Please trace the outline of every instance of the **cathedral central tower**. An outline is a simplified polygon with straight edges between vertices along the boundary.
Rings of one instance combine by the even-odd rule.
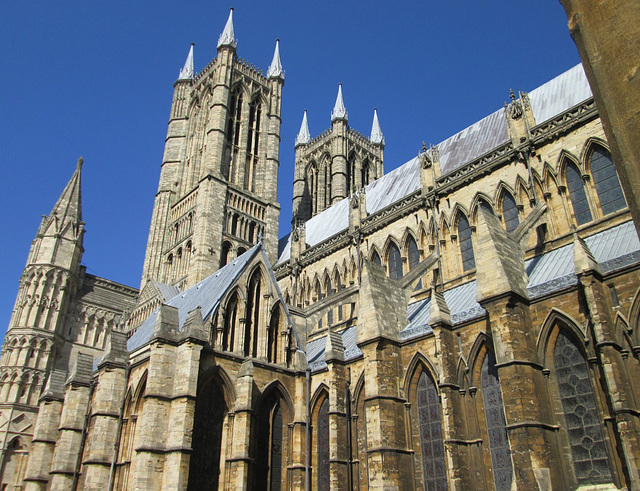
[[[272,62],[265,77],[258,68],[236,57],[232,10],[218,42],[217,57],[198,74],[194,72],[193,45],[175,85],[158,191],[156,195],[142,277],[141,290],[150,279],[183,289],[199,282],[262,239],[271,261],[276,260],[279,213],[280,209],[277,199],[282,90],[284,78],[277,41]]]

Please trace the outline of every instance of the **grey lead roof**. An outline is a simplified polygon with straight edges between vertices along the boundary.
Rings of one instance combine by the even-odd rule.
[[[188,313],[200,306],[203,320],[207,320],[216,309],[223,296],[245,270],[247,266],[262,248],[262,243],[258,244],[221,269],[192,287],[172,298],[167,304],[178,308],[179,326],[181,330]],[[145,344],[152,336],[159,309],[156,309],[128,340],[127,347],[130,352]]]
[[[455,170],[506,143],[509,139],[504,109],[502,108],[447,139],[437,145],[442,173],[446,174]],[[530,92],[529,98],[536,124],[540,124],[549,119],[567,110],[592,96],[582,65],[576,66]],[[420,188],[419,163],[416,157],[365,187],[367,213],[373,214],[409,195]],[[344,199],[306,222],[306,233],[307,243],[311,246],[320,243],[348,227],[348,199]],[[282,244],[280,256],[276,264],[289,260],[290,255],[290,239],[286,244]]]
[[[584,238],[586,243],[596,260],[601,271],[607,273],[631,265],[640,263],[640,242],[632,220]],[[573,243],[562,247],[526,261],[525,265],[529,278],[528,290],[532,299],[546,294],[554,292],[577,283],[577,278],[574,270]],[[445,300],[450,311],[452,323],[456,325],[484,315],[485,311],[476,300],[476,280],[444,291]],[[408,340],[432,332],[430,325],[430,298],[407,305],[408,324],[400,333],[400,340]],[[311,370],[318,370],[327,366],[324,357],[326,335],[307,343],[307,359]],[[362,353],[356,343],[356,326],[341,331],[345,354],[345,360],[356,358]]]

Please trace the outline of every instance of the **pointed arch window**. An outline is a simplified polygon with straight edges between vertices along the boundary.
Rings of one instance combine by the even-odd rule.
[[[221,455],[225,454],[222,445],[224,425],[228,409],[222,390],[214,380],[211,380],[198,390],[195,409],[193,439],[192,446],[193,450],[190,461],[188,489],[198,490],[205,489],[218,489]]]
[[[283,480],[286,476],[282,474],[283,460],[286,455],[283,451],[284,442],[284,415],[281,400],[274,393],[263,403],[260,411],[257,442],[257,456],[256,460],[255,489],[266,489],[274,491],[286,488]]]
[[[603,215],[607,215],[616,211],[623,209],[627,206],[626,202],[618,177],[615,167],[611,159],[610,153],[600,146],[596,146],[590,155],[591,172]]]
[[[553,357],[556,378],[562,404],[562,411],[564,418],[564,429],[567,435],[572,456],[573,469],[579,485],[611,482],[611,472],[607,456],[608,454],[602,430],[602,420],[598,412],[595,393],[591,382],[586,360],[571,337],[561,329],[555,343]]]
[[[330,463],[329,440],[329,398],[325,397],[319,409],[316,423],[317,427],[316,432],[316,471],[317,491],[330,490]]]
[[[365,161],[362,166],[361,173],[361,177],[362,187],[364,187],[368,185],[370,181],[370,164],[368,160],[365,160]]]
[[[237,293],[234,293],[227,305],[225,313],[224,324],[222,336],[222,349],[225,351],[234,351],[234,344],[235,330],[237,322],[238,304],[238,298]]]
[[[278,363],[278,346],[280,326],[280,309],[278,306],[273,312],[269,328],[268,341],[268,349],[267,358],[269,362],[274,363]]]
[[[505,192],[504,194],[502,206],[503,216],[505,227],[508,232],[513,232],[519,225],[519,219],[517,206],[514,198],[509,192]]]
[[[380,256],[377,251],[374,250],[371,256],[371,262],[376,263],[376,264],[381,266],[382,264],[382,262]]]
[[[424,490],[447,490],[446,468],[441,417],[441,406],[436,387],[432,379],[423,371],[419,377],[416,397],[422,461]]]
[[[468,271],[475,268],[475,261],[470,227],[467,217],[460,213],[458,224],[458,237],[462,261],[463,271]]]
[[[481,370],[481,382],[485,416],[490,448],[495,487],[497,491],[510,491],[513,474],[509,443],[506,428],[506,421],[500,383],[495,356],[492,351],[488,351],[484,359]]]
[[[578,226],[579,226],[592,221],[592,216],[584,187],[583,179],[579,169],[573,162],[568,162],[566,169],[566,178],[567,188],[573,208],[576,221]]]
[[[249,281],[249,290],[247,300],[247,312],[245,320],[244,343],[244,347],[243,351],[245,356],[257,356],[258,336],[260,329],[259,320],[260,322],[261,294],[261,276],[258,270]]]
[[[393,279],[400,279],[403,275],[402,260],[400,252],[397,246],[393,243],[390,244],[388,255],[388,267],[389,277]]]
[[[420,260],[420,256],[417,244],[414,238],[409,235],[407,241],[407,247],[408,265],[410,271],[419,264]],[[421,278],[416,287],[416,289],[422,289],[422,280]]]

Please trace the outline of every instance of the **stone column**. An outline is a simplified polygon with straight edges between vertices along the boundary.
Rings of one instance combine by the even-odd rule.
[[[82,353],[78,353],[73,371],[66,383],[66,391],[58,431],[58,436],[53,456],[53,463],[51,467],[51,473],[50,489],[64,491],[72,489],[76,475],[77,467],[83,445],[83,439],[87,415],[92,393],[91,385],[92,365],[92,356]]]
[[[190,459],[192,447],[192,439],[201,351],[208,338],[203,322],[200,307],[189,313],[182,329],[180,342],[176,350],[177,362],[173,379],[173,392],[170,404],[170,413],[169,420],[171,424],[167,427],[166,448],[162,485],[162,489],[187,489]]]
[[[225,475],[220,475],[227,483],[224,489],[230,489],[243,490],[252,488],[249,482],[251,460],[250,454],[251,431],[253,384],[254,386],[253,373],[254,368],[252,360],[248,359],[242,365],[238,373],[236,385],[236,398],[233,416],[233,423],[229,456],[225,463]],[[223,485],[221,481],[221,490]]]
[[[341,336],[338,332],[329,332],[326,339],[325,357],[329,372],[326,380],[329,385],[329,429],[330,489],[348,489],[349,448],[345,445],[348,429],[345,403],[346,395],[346,370],[344,364],[344,348]]]
[[[159,310],[150,345],[150,351],[148,365],[148,374],[144,405],[138,421],[138,438],[136,450],[135,466],[132,470],[133,478],[133,488],[138,489],[161,489],[163,474],[162,470],[165,462],[165,445],[167,434],[167,426],[170,419],[171,398],[177,358],[176,353],[176,347],[173,343],[178,335],[178,308],[162,305]]]
[[[475,483],[469,471],[469,447],[472,443],[466,438],[465,431],[466,425],[460,423],[465,418],[457,376],[457,361],[459,352],[452,326],[449,309],[445,301],[443,293],[433,288],[431,293],[430,312],[430,324],[433,330],[441,368],[441,378],[439,385],[442,407],[443,433],[445,444],[445,456],[447,467],[447,480],[451,490],[473,489]]]
[[[25,475],[25,491],[46,491],[49,480],[49,474],[59,428],[64,398],[64,370],[53,369],[50,375],[40,400],[38,415],[32,441],[32,446]]]
[[[477,231],[477,299],[486,310],[494,347],[505,411],[506,427],[509,440],[514,474],[512,482],[513,489],[529,490],[549,486],[554,473],[561,471],[556,467],[552,469],[553,459],[551,443],[555,431],[550,402],[546,396],[545,381],[538,358],[526,286],[528,281],[524,266],[523,254],[519,244],[502,227],[497,217],[479,207]]]
[[[86,449],[83,461],[83,486],[88,489],[106,489],[108,485],[111,471],[115,456],[114,452],[120,429],[119,423],[121,415],[123,399],[127,387],[128,367],[127,337],[125,333],[111,331],[105,354],[99,363],[97,383],[95,387],[90,419],[91,432],[87,439]]]

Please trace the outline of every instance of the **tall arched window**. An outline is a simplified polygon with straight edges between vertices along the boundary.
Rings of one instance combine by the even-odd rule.
[[[273,312],[269,328],[268,339],[268,349],[267,358],[269,362],[276,363],[278,362],[278,344],[280,333],[280,308],[276,307]]]
[[[446,468],[441,417],[441,406],[436,387],[432,379],[423,370],[418,381],[416,401],[420,438],[420,445],[423,473],[423,484],[425,490],[447,490]]]
[[[225,313],[224,324],[222,336],[222,349],[226,351],[234,351],[234,341],[238,307],[238,296],[235,292],[227,304]]]
[[[499,378],[494,352],[488,351],[484,359],[481,371],[481,382],[485,416],[489,442],[496,491],[506,491],[511,489],[511,485],[513,473],[509,443],[506,428],[506,421]]]
[[[329,400],[326,396],[318,411],[316,424],[317,428],[315,433],[316,437],[316,475],[317,491],[330,490],[330,467],[329,436]]]
[[[245,320],[244,355],[247,356],[251,355],[255,357],[257,355],[258,337],[260,329],[259,320],[260,320],[261,290],[261,276],[258,270],[249,281],[249,290],[247,300],[247,312]]]
[[[371,262],[381,266],[382,264],[382,262],[380,256],[377,251],[374,250],[371,256]]]
[[[407,240],[407,249],[408,261],[409,271],[419,264],[420,260],[418,247],[416,242],[411,235]],[[420,279],[416,287],[416,289],[422,288],[422,279]]]
[[[370,181],[370,164],[368,160],[365,160],[362,166],[361,173],[361,177],[362,187],[364,187],[368,185]]]
[[[475,268],[475,261],[472,240],[471,235],[471,231],[468,220],[463,214],[460,214],[458,224],[458,237],[462,261],[462,265],[463,271],[468,271]]]
[[[562,405],[562,411],[564,418],[564,426],[572,456],[574,474],[579,485],[611,482],[611,472],[608,459],[608,454],[602,430],[602,419],[599,414],[595,394],[592,386],[586,361],[576,344],[562,329],[555,343],[553,356],[556,380]]]
[[[276,392],[269,395],[261,405],[258,418],[257,441],[254,481],[254,489],[267,489],[271,491],[285,489],[286,474],[282,472],[286,457],[284,449],[285,443],[285,423],[282,403]]]
[[[398,279],[403,277],[402,259],[398,247],[393,243],[390,244],[388,255],[388,265],[389,277],[393,279]]]
[[[517,228],[519,224],[519,220],[518,211],[515,200],[511,194],[505,191],[502,206],[503,212],[503,216],[505,227],[508,232],[513,232]]]
[[[603,215],[607,215],[624,208],[627,206],[614,165],[611,159],[610,153],[601,147],[596,146],[590,156],[591,172]]]
[[[228,412],[228,408],[221,389],[214,380],[210,380],[202,387],[198,391],[195,408],[192,448],[189,470],[188,490],[200,490],[204,489],[217,490],[219,481],[221,453],[223,453],[222,440],[225,418]]]
[[[571,162],[568,162],[566,169],[566,176],[567,188],[573,208],[576,221],[579,226],[589,222],[592,220],[592,215],[589,206],[585,190],[582,176],[577,166]]]

